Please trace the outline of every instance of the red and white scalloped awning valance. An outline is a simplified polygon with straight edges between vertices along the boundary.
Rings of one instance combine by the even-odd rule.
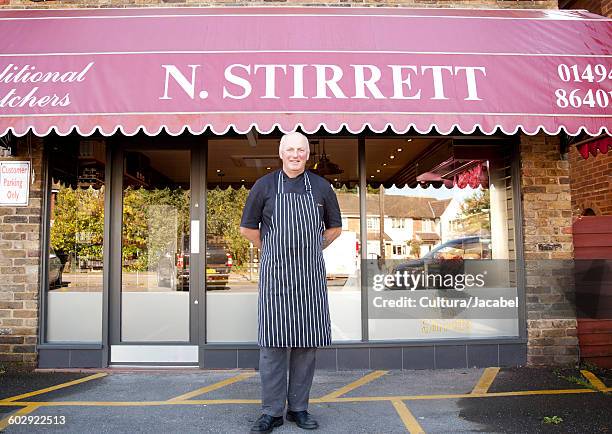
[[[456,129],[467,134],[474,131],[534,134],[541,130],[553,135],[563,130],[572,136],[584,131],[593,136],[612,132],[612,20],[581,11],[534,10],[478,10],[375,8],[205,8],[33,10],[0,10],[0,133],[45,135],[53,130],[62,135],[75,130],[85,136],[98,130],[106,136],[119,131],[130,136],[141,130],[152,136],[164,129],[173,136],[187,130],[198,134],[208,128],[219,135],[231,128],[242,134],[254,127],[262,133],[277,127],[286,132],[299,126],[308,133],[323,127],[333,133],[344,127],[355,134],[367,127],[378,132],[391,128],[399,134],[412,128],[424,134],[434,128],[444,135]]]
[[[606,154],[610,150],[612,150],[612,137],[606,136],[588,142],[577,145],[578,150],[580,154],[584,159],[588,159],[589,155],[595,156],[599,153]]]

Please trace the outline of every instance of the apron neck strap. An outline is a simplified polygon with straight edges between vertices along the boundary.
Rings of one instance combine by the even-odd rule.
[[[283,177],[283,173],[282,168],[279,172],[278,177],[277,194],[281,194],[284,193],[284,185],[283,187],[284,182]]]
[[[305,170],[304,174],[305,186],[307,192],[311,192],[312,190],[309,178]]]

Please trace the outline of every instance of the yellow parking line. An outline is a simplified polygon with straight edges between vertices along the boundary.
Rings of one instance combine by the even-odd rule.
[[[13,413],[1,420],[0,421],[0,431],[2,431],[7,428],[9,424],[9,420],[13,417],[26,415],[32,412],[37,409],[40,405],[29,405],[27,406],[22,408]]]
[[[418,422],[407,407],[402,401],[396,400],[391,401],[397,412],[410,434],[425,434],[425,432]]]
[[[584,393],[597,393],[593,389],[582,389],[546,390],[519,391],[511,392],[500,392],[481,394],[474,394],[470,393],[464,394],[449,394],[427,395],[413,395],[391,396],[377,396],[355,397],[342,397],[318,401],[319,403],[323,402],[328,403],[353,402],[391,401],[396,400],[406,401],[411,400],[434,400],[451,399],[474,398],[490,398],[497,397],[520,396],[545,395],[579,394]],[[310,402],[317,402],[315,399]]]
[[[261,404],[261,399],[222,399],[220,400],[193,400],[181,401],[177,403],[182,404],[188,403],[191,404],[192,402],[201,405],[206,405],[229,404]]]
[[[33,402],[23,401],[2,403],[1,406],[22,406],[26,407],[31,405],[35,405],[43,407],[78,407],[82,406],[101,407],[136,407],[159,406],[199,405],[239,404],[261,404],[260,399],[222,399],[218,400],[210,399],[208,400],[156,401],[49,401]]]
[[[474,387],[471,393],[476,394],[486,394],[489,388],[493,382],[497,375],[500,369],[499,367],[490,367],[485,369],[477,384]]]
[[[325,399],[321,398],[311,399],[310,403],[339,403],[362,402],[404,401],[421,400],[436,400],[470,398],[487,398],[517,396],[554,395],[591,393],[599,393],[592,389],[577,389],[539,390],[488,393],[484,394],[450,394],[428,395],[384,396],[342,397]],[[28,401],[12,401],[0,402],[0,406],[20,406],[24,407],[35,406],[45,407],[64,406],[103,406],[114,407],[147,406],[192,405],[246,404],[261,404],[260,399],[212,399],[204,400],[188,399],[190,400],[174,401],[47,401],[36,402]],[[612,391],[612,388],[606,388],[605,391]]]
[[[344,386],[339,389],[324,396],[319,399],[323,400],[337,398],[353,390],[374,380],[386,374],[388,371],[379,370],[370,373],[359,379],[349,384]]]
[[[108,373],[97,373],[92,375],[75,380],[34,391],[23,394],[0,400],[0,405],[7,402],[22,400],[22,399],[42,394],[56,390],[68,387],[85,382],[106,376]]]
[[[582,375],[599,391],[606,392],[608,389],[604,383],[596,376],[594,374],[587,370],[581,370]]]
[[[216,390],[254,376],[257,373],[253,372],[244,372],[232,377],[218,382],[198,389],[169,399],[169,401],[179,401],[186,400],[199,395]]]

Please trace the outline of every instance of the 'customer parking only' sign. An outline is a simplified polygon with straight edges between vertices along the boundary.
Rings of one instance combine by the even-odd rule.
[[[29,198],[30,162],[16,161],[0,161],[0,206],[27,206]]]

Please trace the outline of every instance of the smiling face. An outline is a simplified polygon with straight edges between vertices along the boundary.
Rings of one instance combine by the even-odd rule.
[[[309,146],[307,138],[299,133],[295,132],[284,135],[281,139],[279,149],[279,156],[283,163],[283,170],[288,176],[293,177],[297,176],[304,172],[307,161],[309,157]]]

